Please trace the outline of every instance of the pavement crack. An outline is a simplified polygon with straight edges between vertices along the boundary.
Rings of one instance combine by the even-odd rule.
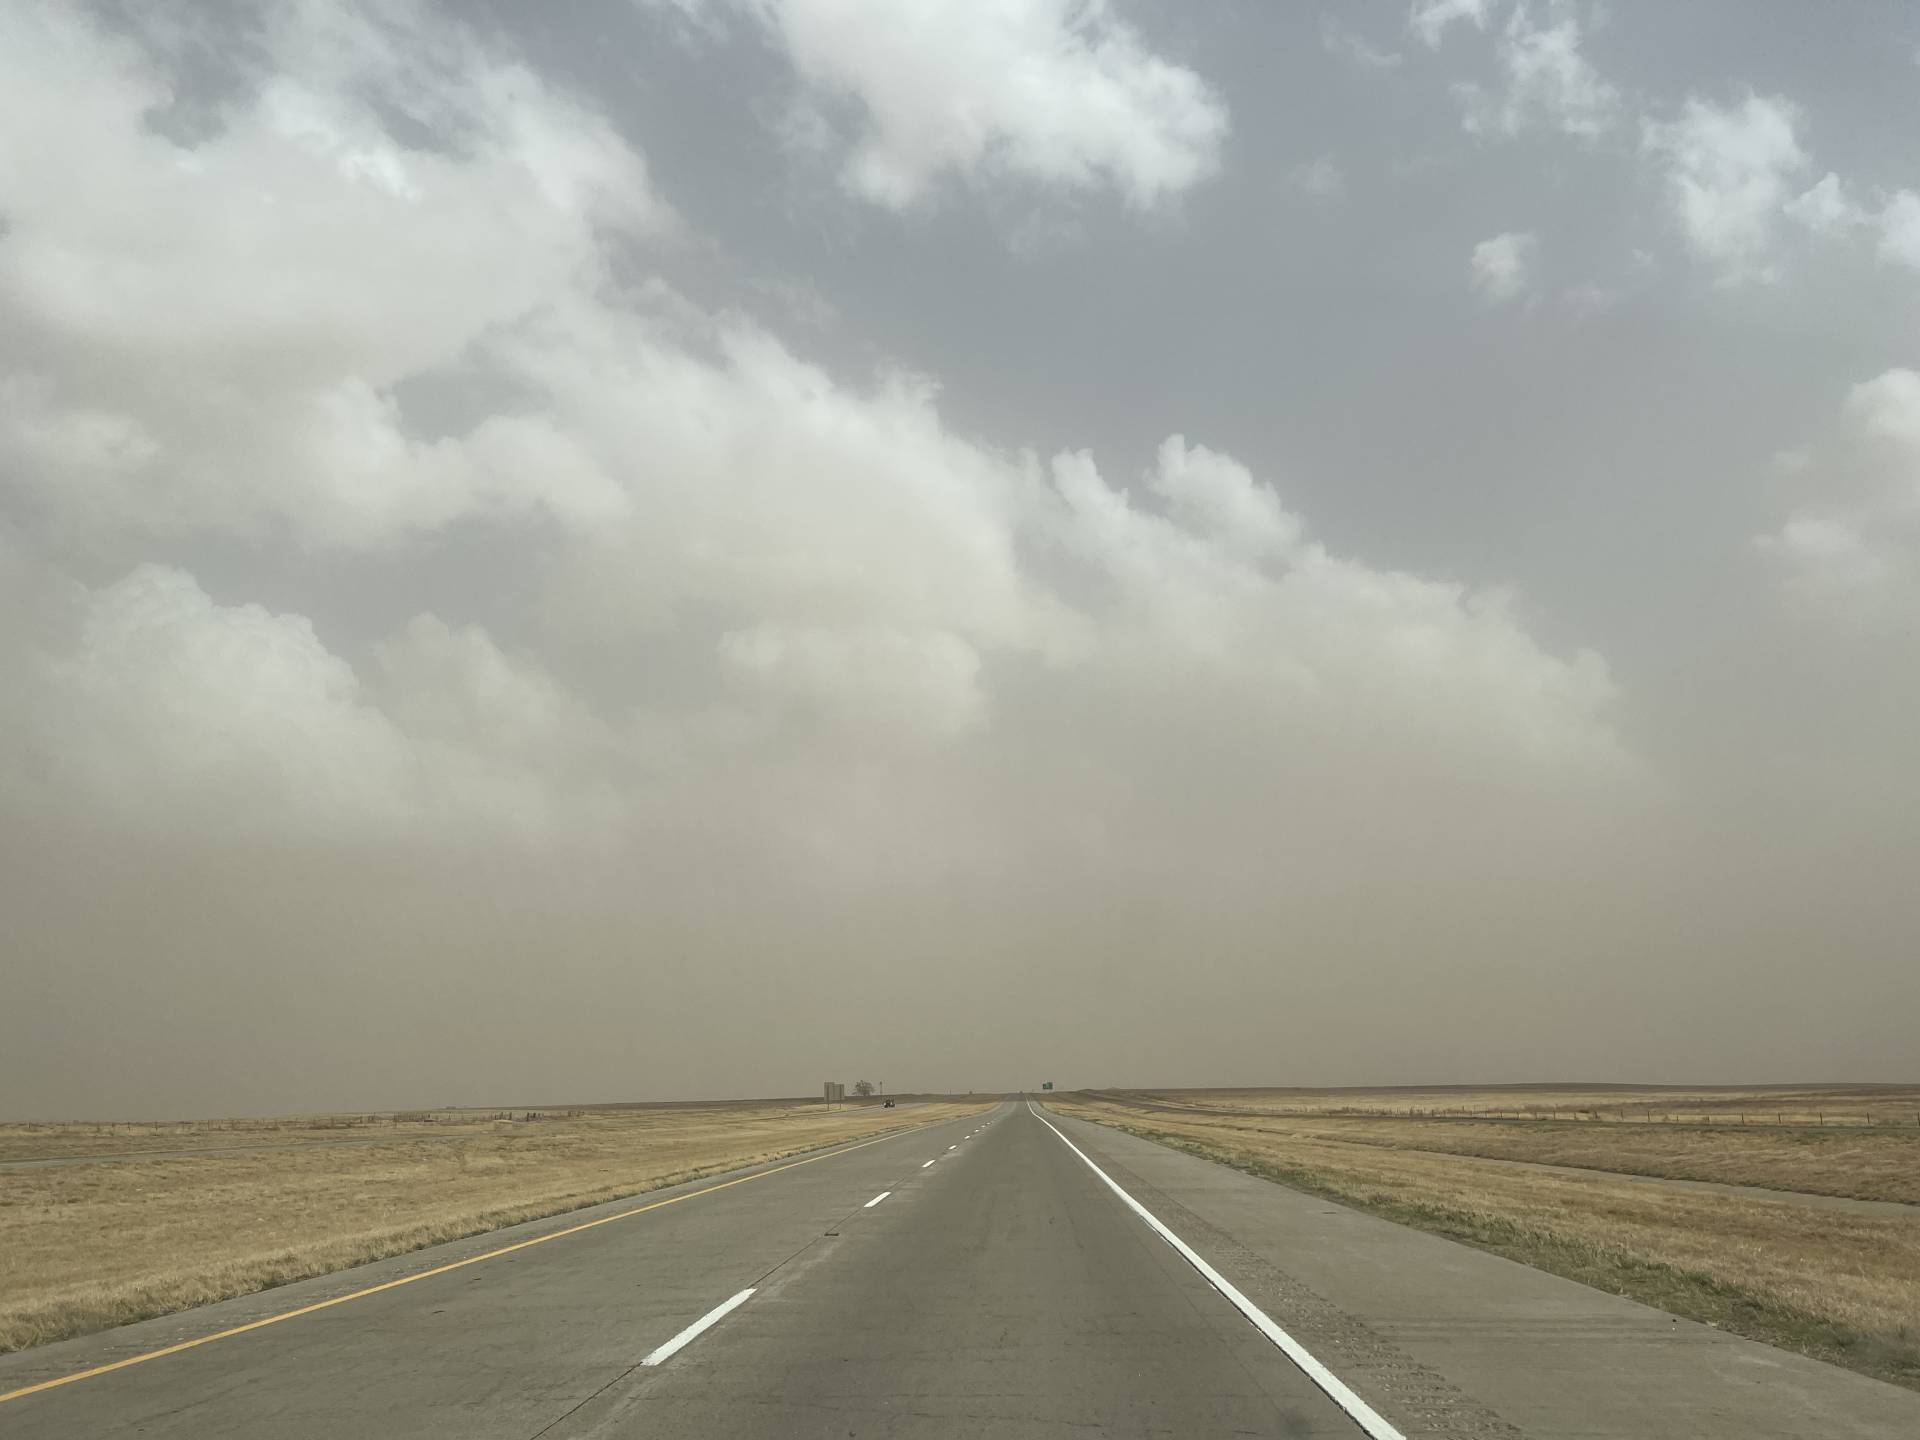
[[[641,1367],[638,1360],[592,1391],[532,1434],[529,1440],[539,1440],[594,1401],[626,1380]]]

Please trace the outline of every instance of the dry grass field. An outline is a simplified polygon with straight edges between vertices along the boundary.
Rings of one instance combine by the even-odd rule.
[[[1628,1101],[1614,1091],[1615,1113],[1669,1113],[1674,1120],[1589,1120],[1591,1096],[1576,1096],[1559,1105],[1548,1092],[1533,1091],[1520,1100],[1501,1092],[1413,1092],[1391,1097],[1380,1092],[1110,1092],[1115,1100],[1152,1112],[1285,1129],[1292,1134],[1392,1148],[1581,1167],[1666,1178],[1756,1186],[1803,1193],[1920,1204],[1920,1127],[1911,1120],[1920,1110],[1920,1091],[1888,1088],[1867,1096],[1722,1092],[1711,1101],[1696,1093]],[[1806,1115],[1807,1124],[1776,1120],[1776,1116]]]
[[[378,1115],[328,1115],[243,1118],[213,1121],[0,1122],[0,1163],[48,1158],[215,1149],[236,1149],[356,1140],[459,1135],[490,1132],[497,1122],[532,1113],[527,1111],[452,1111],[396,1112]]]
[[[1762,1185],[1786,1191],[1901,1199],[1920,1194],[1920,1150],[1911,1131],[1890,1126],[1808,1129],[1800,1140],[1787,1127],[1511,1121],[1414,1116],[1417,1105],[1322,1091],[1317,1104],[1303,1104],[1301,1092],[1105,1092],[1073,1094],[1052,1102],[1064,1112],[1127,1130],[1693,1318],[1920,1389],[1920,1207],[1911,1216],[1812,1206],[1784,1193],[1777,1199],[1646,1183],[1624,1174],[1651,1174]],[[1488,1162],[1517,1158],[1586,1166],[1598,1173],[1564,1174]],[[1360,1103],[1384,1112],[1370,1119],[1336,1113]]]
[[[1829,1086],[1665,1087],[1607,1085],[1396,1087],[1324,1089],[1284,1088],[1115,1092],[1141,1099],[1192,1108],[1301,1116],[1386,1117],[1644,1125],[1679,1124],[1805,1128],[1920,1128],[1920,1086],[1854,1084]]]
[[[348,1125],[345,1117],[155,1126],[0,1126],[0,1160],[234,1147],[234,1154],[0,1169],[0,1351],[12,1350],[270,1287],[453,1239],[829,1144],[870,1137],[985,1108],[971,1101],[923,1104],[903,1109],[763,1101],[722,1107],[615,1108],[543,1113],[531,1120],[461,1112]],[[330,1143],[345,1138],[378,1140],[361,1146]]]

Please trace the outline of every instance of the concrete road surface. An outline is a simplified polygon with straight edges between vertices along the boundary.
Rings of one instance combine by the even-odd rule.
[[[1120,1134],[1007,1103],[986,1114],[652,1194],[93,1337],[0,1358],[0,1434],[9,1437],[420,1437],[1313,1436],[1852,1437],[1907,1440],[1920,1433],[1920,1396],[1758,1346]]]

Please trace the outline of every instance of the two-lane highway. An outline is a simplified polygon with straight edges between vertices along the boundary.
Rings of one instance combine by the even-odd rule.
[[[508,1436],[745,1436],[1157,1434],[1358,1435],[1352,1422],[1104,1184],[1058,1133],[1022,1104],[747,1175],[721,1178],[617,1206],[534,1229],[557,1238],[0,1403],[0,1430],[11,1437]],[[303,1287],[291,1287],[263,1308],[260,1297],[9,1358],[0,1365],[0,1393],[300,1307]],[[409,1275],[436,1268],[430,1254],[406,1261]],[[376,1265],[358,1289],[384,1283]]]

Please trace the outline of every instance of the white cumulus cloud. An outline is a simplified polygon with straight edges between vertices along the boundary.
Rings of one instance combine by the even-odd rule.
[[[1493,0],[1415,0],[1409,11],[1408,28],[1429,46],[1438,46],[1448,29],[1458,22],[1480,29],[1485,28]]]
[[[18,794],[80,802],[114,821],[160,832],[213,826],[249,834],[338,832],[384,835],[411,818],[415,797],[405,740],[367,698],[353,669],[320,642],[309,620],[248,603],[216,604],[191,576],[170,566],[144,565],[97,591],[69,586],[59,592],[54,623],[32,634],[14,634],[12,675],[24,710],[8,743],[13,773],[0,784]]]
[[[1474,289],[1490,302],[1503,303],[1516,299],[1532,287],[1539,240],[1533,232],[1510,232],[1493,236],[1476,244],[1470,256],[1470,270]]]
[[[1847,194],[1845,184],[1838,175],[1830,171],[1821,180],[1786,204],[1783,209],[1788,217],[1818,236],[1833,237],[1873,221],[1871,215]]]
[[[453,25],[425,26],[408,7],[393,7],[379,23],[353,12],[299,5],[266,13],[260,86],[211,137],[180,145],[145,121],[171,94],[166,74],[131,41],[109,38],[79,14],[29,8],[0,21],[7,82],[0,86],[0,124],[13,134],[61,132],[61,146],[14,145],[0,153],[7,233],[0,251],[0,408],[14,415],[15,480],[51,509],[157,532],[215,528],[249,536],[287,529],[315,547],[371,548],[470,515],[533,503],[518,479],[476,457],[408,432],[390,391],[398,381],[455,360],[483,334],[524,317],[555,293],[593,284],[604,271],[603,229],[646,235],[669,223],[640,158],[594,116]],[[444,128],[459,148],[402,148],[382,115],[394,109]],[[572,498],[589,508],[604,500],[584,478]]]
[[[1225,102],[1201,75],[1156,53],[1140,32],[1102,0],[897,0],[880,21],[870,7],[848,0],[740,0],[779,41],[809,97],[823,104],[808,119],[808,130],[841,135],[834,106],[854,107],[843,180],[855,194],[896,210],[923,200],[943,178],[973,185],[1009,180],[1072,192],[1113,190],[1135,208],[1149,208],[1174,198],[1216,172],[1229,118]]]
[[[0,627],[12,684],[0,708],[0,784],[109,823],[401,844],[708,844],[862,875],[996,858],[1023,845],[1092,843],[1112,825],[1140,837],[1134,859],[1199,854],[1289,786],[1345,816],[1338,779],[1550,793],[1621,773],[1606,665],[1541,645],[1515,596],[1381,568],[1320,546],[1274,485],[1231,456],[1173,437],[1132,486],[1108,477],[1089,453],[1001,451],[949,427],[933,380],[893,367],[854,380],[827,370],[743,315],[707,313],[663,283],[616,275],[610,255],[672,223],[637,154],[601,119],[458,28],[427,36],[351,9],[273,12],[260,77],[197,139],[170,139],[147,122],[169,91],[164,57],[74,17],[15,19],[0,58],[0,111],[24,126],[76,93],[63,164],[20,146],[2,156],[11,227],[0,253],[0,486],[9,600]],[[924,85],[878,91],[865,146],[912,189],[951,167],[1023,167],[1153,200],[1197,176],[1203,151],[1169,141],[1161,102],[1224,119],[1194,78],[1154,58],[1104,6],[924,10]],[[835,51],[848,11],[793,5],[800,65],[877,76],[896,39]],[[1214,828],[1183,830],[1195,792],[1171,783],[1167,753],[1234,756]],[[1063,86],[1105,118],[1051,114],[1013,133],[1026,85]],[[1478,265],[1502,294],[1523,286],[1532,239],[1509,234]],[[981,98],[969,78],[1032,52],[1035,72]],[[429,139],[394,140],[385,104],[413,105]],[[189,559],[252,553],[251,583]],[[429,416],[416,392],[430,382],[461,402]],[[97,205],[102,184],[137,203]]]
[[[1910,190],[1901,190],[1891,197],[1877,219],[1879,231],[1878,252],[1882,259],[1920,271],[1920,195]]]
[[[1920,610],[1920,371],[1897,367],[1852,388],[1842,412],[1848,428],[1846,449],[1823,465],[1803,464],[1799,473],[1824,481],[1825,493],[1792,514],[1776,531],[1757,538],[1756,548],[1778,567],[1787,595],[1803,608],[1830,618],[1867,626],[1910,626]]]
[[[1770,281],[1779,274],[1774,254],[1778,222],[1793,192],[1793,181],[1809,162],[1795,135],[1800,113],[1790,102],[1776,97],[1750,95],[1736,104],[1721,106],[1696,98],[1687,99],[1678,120],[1646,123],[1644,147],[1664,164],[1674,214],[1693,253],[1716,269],[1723,282]]]
[[[1581,51],[1581,27],[1572,6],[1564,3],[1550,6],[1547,23],[1537,23],[1533,4],[1516,4],[1501,34],[1496,53],[1504,84],[1499,95],[1489,95],[1468,84],[1458,88],[1465,105],[1465,127],[1471,132],[1515,136],[1532,129],[1547,129],[1591,140],[1614,126],[1621,103],[1619,89],[1604,79]]]

